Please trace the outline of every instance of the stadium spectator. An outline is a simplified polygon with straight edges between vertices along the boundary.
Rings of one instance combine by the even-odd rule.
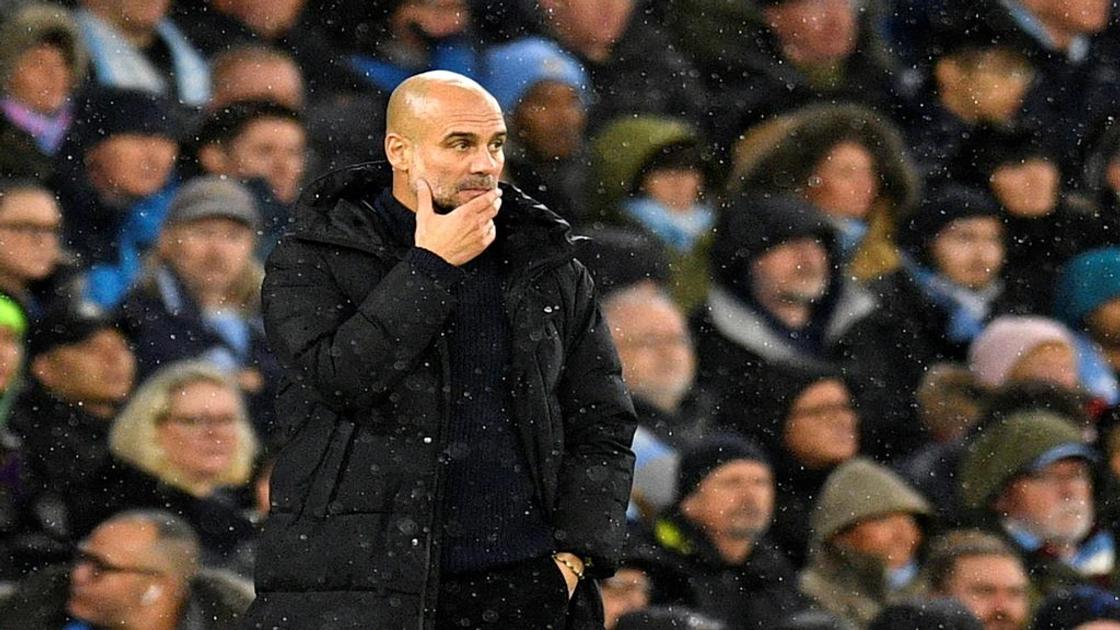
[[[223,109],[235,103],[250,101],[263,101],[274,102],[295,111],[303,110],[305,103],[305,82],[302,72],[291,55],[281,50],[262,44],[246,44],[217,54],[211,62],[213,93],[207,107],[211,111]]]
[[[931,592],[937,596],[954,598],[966,606],[983,625],[984,630],[1026,630],[1030,610],[1029,582],[1025,567],[1016,552],[997,536],[975,530],[957,530],[946,533],[932,543],[924,568],[927,574]]]

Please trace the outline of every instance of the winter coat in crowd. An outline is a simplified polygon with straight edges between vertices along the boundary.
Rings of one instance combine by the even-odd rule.
[[[651,559],[648,563],[652,581],[671,593],[684,585],[684,592],[679,594],[681,601],[660,602],[685,605],[727,624],[728,630],[769,629],[788,617],[808,607],[807,600],[797,591],[795,570],[787,558],[764,538],[755,544],[746,560],[737,565],[729,564],[703,534],[678,510],[672,510],[657,520],[652,530],[639,545],[639,554]]]
[[[70,566],[51,566],[27,577],[10,596],[0,601],[0,618],[4,619],[5,630],[50,630],[66,628],[71,620],[65,611],[69,596]],[[225,572],[209,569],[204,569],[190,581],[190,590],[175,630],[235,630],[240,628],[241,617],[253,598],[251,588],[240,579]]]
[[[860,522],[894,513],[906,513],[918,517],[928,517],[932,512],[927,501],[893,472],[866,459],[856,458],[838,467],[827,481],[813,513],[810,562],[800,575],[801,590],[826,610],[866,627],[885,605],[921,591],[921,577],[916,576],[907,583],[893,588],[886,565],[879,559],[855,552],[832,541],[835,535]]]
[[[275,249],[268,263],[263,292],[264,314],[269,341],[290,376],[278,402],[290,440],[278,458],[272,476],[272,511],[265,523],[256,568],[258,598],[249,614],[252,627],[337,625],[348,628],[412,626],[431,629],[441,577],[439,560],[445,525],[440,519],[446,429],[449,425],[448,344],[440,335],[456,303],[449,288],[403,259],[411,243],[399,242],[383,216],[366,201],[388,190],[391,180],[387,164],[356,166],[327,175],[305,192],[295,231]],[[558,547],[588,558],[590,577],[610,575],[621,556],[633,457],[628,448],[636,422],[607,329],[595,304],[590,276],[574,258],[567,223],[504,184],[503,209],[495,219],[498,241],[491,246],[509,262],[504,302],[511,326],[513,427],[524,453],[535,494]],[[597,591],[589,579],[580,583],[569,607],[569,628],[592,628],[603,622]]]
[[[862,281],[876,280],[900,267],[902,257],[897,244],[897,235],[917,202],[921,191],[921,182],[910,159],[899,130],[883,115],[861,105],[816,104],[789,112],[748,130],[736,145],[728,188],[731,193],[748,192],[753,195],[768,193],[792,194],[807,199],[812,185],[813,173],[838,144],[851,141],[864,148],[871,156],[879,190],[865,218],[861,220],[846,220],[823,215],[837,230],[845,265],[852,276]]]

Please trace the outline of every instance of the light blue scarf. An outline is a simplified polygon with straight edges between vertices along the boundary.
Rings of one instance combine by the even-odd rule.
[[[680,253],[689,253],[695,246],[697,241],[711,229],[715,220],[714,210],[708,204],[696,204],[686,212],[673,212],[660,203],[648,197],[639,197],[625,200],[621,206],[624,214],[646,228],[662,241]]]

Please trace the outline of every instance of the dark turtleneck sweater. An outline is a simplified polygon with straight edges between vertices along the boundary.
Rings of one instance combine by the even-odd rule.
[[[457,305],[445,329],[449,364],[451,404],[444,455],[443,529],[442,570],[449,574],[467,573],[542,556],[552,551],[553,537],[537,499],[512,415],[509,372],[512,361],[511,327],[503,307],[503,263],[493,245],[476,258],[457,268],[429,251],[412,246],[405,259],[416,268],[453,288]],[[385,220],[394,239],[405,245],[414,243],[415,214],[397,201],[387,190],[376,201],[375,206]]]

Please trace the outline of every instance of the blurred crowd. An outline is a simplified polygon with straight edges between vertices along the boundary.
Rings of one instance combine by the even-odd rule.
[[[640,418],[625,567],[602,585],[607,629],[1120,628],[1120,20],[1110,0],[75,0],[59,3],[0,0],[0,625],[9,628],[231,629],[250,599],[256,527],[269,513],[268,480],[274,455],[299,428],[278,423],[271,402],[284,383],[258,317],[263,261],[298,213],[300,191],[313,177],[346,164],[381,160],[387,95],[413,73],[445,68],[475,78],[496,97],[508,119],[505,178],[572,223],[580,258],[592,271]]]

